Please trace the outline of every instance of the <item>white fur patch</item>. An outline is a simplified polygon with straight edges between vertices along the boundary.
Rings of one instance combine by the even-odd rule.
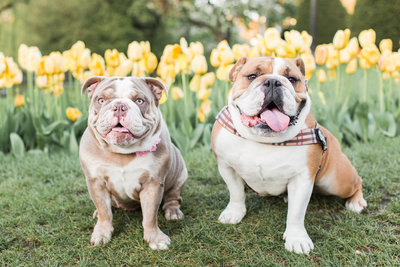
[[[286,67],[285,60],[281,58],[276,57],[278,58],[274,58],[273,69],[273,73],[271,74],[278,75],[279,75],[280,70],[281,70],[285,65]]]

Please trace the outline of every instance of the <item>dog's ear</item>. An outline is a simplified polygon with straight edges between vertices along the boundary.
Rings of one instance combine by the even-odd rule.
[[[302,58],[299,57],[295,59],[294,58],[296,66],[299,68],[303,76],[305,76],[305,66],[304,62]]]
[[[248,58],[244,56],[240,58],[232,68],[229,74],[229,79],[231,82],[235,82],[236,79],[238,74],[244,65],[247,61]]]
[[[157,101],[157,105],[162,96],[162,92],[165,91],[166,96],[168,97],[168,87],[165,83],[158,79],[149,77],[150,78],[144,78],[144,79],[146,83],[149,87],[154,95]]]
[[[81,90],[81,95],[83,96],[86,90],[88,93],[88,97],[91,99],[99,83],[105,79],[105,77],[103,76],[93,76],[95,77],[88,78],[84,83]]]

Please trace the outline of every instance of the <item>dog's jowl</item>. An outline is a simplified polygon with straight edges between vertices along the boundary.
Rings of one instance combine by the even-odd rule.
[[[168,130],[162,118],[158,105],[163,91],[167,92],[167,87],[160,81],[153,78],[113,77],[94,77],[87,80],[82,87],[82,94],[87,90],[90,101],[88,121],[88,126],[81,140],[80,149],[80,159],[90,195],[96,207],[94,215],[98,219],[93,231],[90,244],[96,245],[109,242],[113,232],[112,217],[112,208],[134,209],[141,207],[143,218],[143,224],[144,239],[152,249],[167,249],[170,242],[169,237],[160,230],[157,223],[157,213],[161,202],[166,220],[180,220],[184,217],[180,209],[182,189],[187,178],[187,171],[182,156],[178,150],[171,142]]]
[[[275,196],[288,192],[288,211],[285,231],[283,235],[286,249],[298,253],[307,253],[315,247],[304,226],[304,218],[312,191],[347,198],[346,207],[359,214],[367,205],[362,192],[362,180],[346,156],[342,153],[339,143],[329,131],[318,124],[311,111],[311,102],[305,77],[305,66],[301,59],[287,59],[267,57],[253,58],[242,57],[231,70],[229,79],[234,83],[229,98],[227,107],[223,108],[217,117],[212,133],[212,148],[218,163],[218,169],[228,188],[230,195],[229,203],[218,219],[223,223],[235,224],[240,222],[246,213],[244,183],[259,195],[266,196]]]

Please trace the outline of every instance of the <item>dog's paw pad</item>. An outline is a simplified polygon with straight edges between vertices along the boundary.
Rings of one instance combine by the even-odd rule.
[[[346,203],[346,208],[351,211],[358,213],[361,213],[362,210],[367,207],[367,201],[366,203],[365,199],[362,198],[358,200],[351,200],[353,201],[348,200]]]
[[[218,221],[225,224],[236,224],[240,222],[246,214],[246,208],[235,208],[227,207],[220,215]]]
[[[175,221],[182,220],[184,216],[181,210],[177,207],[170,207],[165,210],[165,216],[166,220],[171,220]]]
[[[96,225],[92,234],[91,239],[91,245],[97,246],[101,244],[105,244],[109,242],[111,239],[113,228],[112,226],[103,226],[100,224],[96,224]]]
[[[154,250],[166,250],[170,244],[171,242],[170,238],[166,235],[160,230],[159,230],[154,233],[146,234],[145,233],[144,240],[149,243],[150,248]]]

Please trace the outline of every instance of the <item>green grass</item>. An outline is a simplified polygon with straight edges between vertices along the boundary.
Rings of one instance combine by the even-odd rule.
[[[89,197],[77,156],[61,153],[48,156],[44,154],[29,154],[20,160],[0,154],[0,265],[81,265],[85,266],[98,265],[160,265],[164,266],[199,265],[246,265],[267,266],[274,265],[325,266],[371,265],[400,266],[400,196],[399,170],[400,160],[400,138],[378,140],[372,144],[357,144],[345,150],[364,180],[364,194],[369,206],[360,216],[344,209],[344,200],[333,197],[312,196],[306,217],[306,228],[316,247],[309,255],[298,255],[285,251],[282,239],[285,224],[287,205],[279,197],[263,198],[247,192],[248,213],[239,225],[223,225],[217,222],[218,216],[228,202],[228,191],[216,168],[216,162],[209,151],[199,150],[193,151],[185,157],[190,176],[185,188],[182,209],[186,216],[182,222],[169,222],[159,215],[159,226],[173,240],[169,251],[152,251],[142,239],[141,212],[116,210],[114,214],[114,236],[109,244],[99,247],[90,246],[90,236],[95,223],[91,216],[95,207]]]

